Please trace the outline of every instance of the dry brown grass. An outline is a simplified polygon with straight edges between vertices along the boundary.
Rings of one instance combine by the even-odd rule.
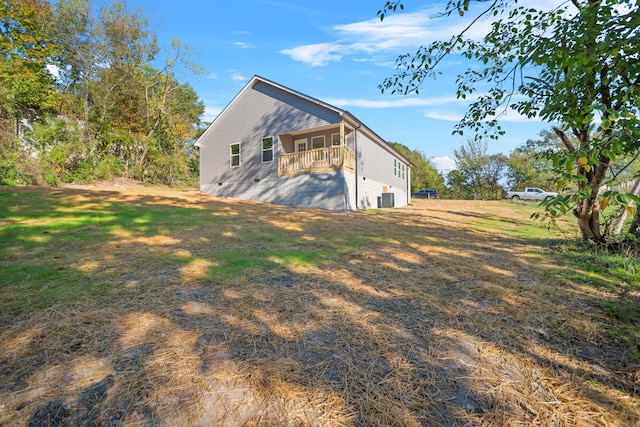
[[[74,268],[115,282],[121,289],[108,298],[86,299],[6,317],[0,331],[0,426],[36,425],[291,426],[458,426],[640,426],[640,370],[599,326],[600,311],[592,302],[588,288],[558,279],[553,270],[560,269],[540,254],[540,245],[471,227],[477,219],[500,217],[508,228],[527,222],[506,205],[455,201],[417,201],[414,206],[375,214],[324,212],[220,199],[198,193],[140,188],[61,189],[62,194],[78,203],[123,202],[148,206],[178,206],[210,210],[212,215],[237,218],[223,226],[183,228],[149,236],[122,229],[110,241],[64,253],[65,261]],[[292,250],[322,249],[340,251],[339,239],[370,235],[376,242],[315,263],[279,264],[268,270],[256,267],[230,279],[210,274],[219,263],[215,253],[223,247],[261,250],[259,240],[244,240],[244,232],[269,233],[269,229],[286,231]],[[184,261],[159,269],[136,262],[150,252],[170,254]]]

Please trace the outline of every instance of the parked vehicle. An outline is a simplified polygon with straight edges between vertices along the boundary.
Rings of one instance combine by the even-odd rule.
[[[413,193],[412,192],[412,197],[419,198],[438,199],[439,197],[439,191],[434,189],[422,189],[417,192]]]
[[[534,200],[538,201],[549,200],[558,196],[558,193],[554,192],[548,192],[543,190],[539,188],[525,188],[524,191],[507,191],[505,194],[505,198],[509,198],[515,201],[522,200]]]

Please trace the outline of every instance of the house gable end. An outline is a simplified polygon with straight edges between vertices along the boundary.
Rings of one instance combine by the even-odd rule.
[[[218,123],[224,120],[224,116],[244,97],[246,92],[252,89],[257,90],[270,97],[277,98],[286,103],[311,115],[317,115],[324,118],[330,123],[336,123],[335,117],[339,117],[346,112],[338,108],[319,100],[259,76],[255,75],[226,106],[211,123],[205,131],[198,139],[194,145],[199,148],[203,142],[207,141],[207,135],[212,132]],[[289,117],[288,120],[293,126],[295,117]]]
[[[198,140],[201,158],[201,185],[243,181],[253,182],[278,175],[278,158],[280,153],[292,151],[283,147],[280,137],[301,130],[310,130],[338,124],[342,120],[340,114],[341,110],[333,109],[297,92],[285,89],[261,78],[255,76],[233,99]],[[231,144],[241,144],[240,165],[230,165],[236,158],[231,159],[229,152]],[[264,162],[262,142],[264,138],[272,138],[273,150],[269,155],[271,160]]]

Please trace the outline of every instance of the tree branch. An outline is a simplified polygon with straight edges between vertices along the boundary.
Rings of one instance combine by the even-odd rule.
[[[620,169],[617,173],[613,171],[613,169],[611,165],[609,165],[609,169],[610,169],[612,173],[612,177],[610,179],[603,183],[603,185],[607,185],[617,180],[618,176],[623,172],[637,160],[640,156],[640,151],[638,151],[629,162]]]
[[[565,146],[565,147],[569,152],[573,152],[576,150],[573,144],[562,130],[555,126],[553,126],[552,129],[554,132],[561,140]]]

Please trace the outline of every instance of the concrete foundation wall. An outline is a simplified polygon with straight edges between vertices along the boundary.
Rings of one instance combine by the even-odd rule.
[[[330,172],[279,177],[269,177],[255,181],[225,182],[221,185],[215,184],[201,185],[201,192],[227,197],[271,203],[334,210],[350,210],[355,209],[355,199],[354,176],[351,172],[337,171]]]

